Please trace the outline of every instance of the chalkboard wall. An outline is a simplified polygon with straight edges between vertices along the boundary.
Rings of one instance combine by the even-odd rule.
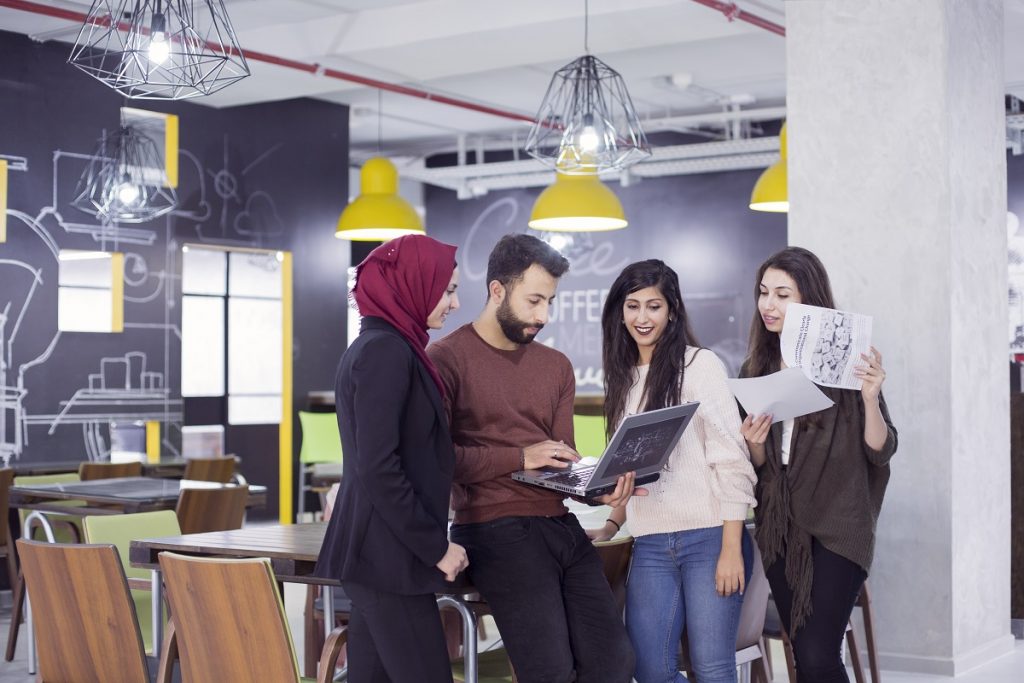
[[[573,242],[561,250],[571,262],[570,272],[562,278],[550,322],[537,338],[566,353],[576,369],[578,394],[602,393],[600,316],[607,290],[624,265],[639,260],[659,257],[678,272],[687,309],[701,344],[715,350],[735,373],[746,351],[746,340],[754,308],[753,298],[754,274],[765,257],[786,245],[786,215],[752,212],[747,205],[759,171],[742,171],[645,179],[626,188],[610,183],[622,202],[630,225],[623,230],[604,233],[562,234]],[[515,231],[543,235],[527,228],[529,214],[540,189],[500,191],[473,200],[459,200],[452,191],[429,187],[425,197],[429,234],[459,247],[461,309],[448,320],[448,331],[476,317],[486,301],[486,257],[501,235]]]
[[[163,424],[163,453],[173,455],[179,447],[183,408],[180,393],[180,305],[181,245],[187,242],[287,250],[294,252],[294,391],[296,408],[304,406],[307,391],[332,388],[334,369],[345,342],[345,272],[350,260],[348,245],[333,238],[333,227],[347,199],[348,108],[314,100],[297,100],[217,110],[194,103],[128,101],[66,63],[69,46],[58,43],[35,44],[23,35],[0,32],[0,154],[25,158],[28,170],[10,170],[6,242],[0,244],[0,310],[5,370],[1,398],[8,452],[14,464],[85,459],[89,444],[109,447],[106,424],[120,413],[139,414],[142,397],[97,402],[85,410],[75,393],[90,386],[89,377],[128,355],[133,363],[141,363],[165,392],[147,407]],[[115,130],[122,105],[176,114],[180,117],[180,207],[166,217],[141,225],[106,226],[67,204],[85,164],[80,155],[92,155],[102,130]],[[121,334],[57,332],[57,249],[112,250],[125,252],[125,330]],[[250,481],[271,487],[268,514],[277,515],[277,425],[228,428],[226,448],[242,457],[242,470]],[[27,440],[12,454],[13,433],[18,429]],[[72,402],[65,419],[54,419]]]

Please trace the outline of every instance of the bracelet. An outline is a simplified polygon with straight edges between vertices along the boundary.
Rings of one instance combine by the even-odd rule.
[[[617,531],[621,531],[621,525],[611,518],[607,518],[605,522],[610,522],[616,526]]]

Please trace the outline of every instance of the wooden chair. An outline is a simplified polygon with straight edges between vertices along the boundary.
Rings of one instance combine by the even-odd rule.
[[[630,536],[623,537],[594,543],[595,548],[602,560],[605,576],[608,581],[616,600],[620,613],[624,610],[625,603],[626,583],[634,539]]]
[[[184,476],[185,480],[197,480],[228,484],[232,479],[236,464],[234,457],[226,457],[202,458],[191,458],[187,460]]]
[[[1,468],[0,473],[0,558],[5,558],[8,580],[13,595],[18,594],[18,572],[15,549],[8,524],[9,516],[9,490],[12,485],[14,476],[14,470],[10,468]]]
[[[874,634],[873,613],[868,582],[865,580],[855,605],[861,609],[863,626],[865,637],[865,643],[872,683],[881,683],[880,670]],[[855,656],[851,655],[852,661]]]
[[[81,481],[129,477],[142,477],[142,463],[138,461],[120,463],[98,462],[82,462],[79,466],[78,474]]]
[[[33,621],[38,647],[38,682],[43,683],[149,683],[150,677],[137,619],[117,550],[111,545],[52,544],[20,539],[17,543],[32,607]],[[161,662],[158,683],[170,683],[170,664]]]
[[[222,488],[182,488],[176,510],[182,534],[186,534],[241,529],[244,520],[245,509],[248,498],[248,486],[226,486]]]
[[[15,471],[11,468],[2,468],[0,472],[0,555],[6,559],[7,575],[13,598],[13,606],[8,636],[8,644],[6,660],[12,662],[22,613],[23,589],[16,559],[16,554],[13,540],[9,526],[9,490],[12,485]]]
[[[232,681],[255,680],[294,683],[315,679],[300,678],[297,658],[277,583],[268,559],[228,559],[196,558],[165,552],[160,557],[172,617],[166,640],[168,656],[176,650],[180,658],[183,681]],[[325,683],[331,681],[335,671],[338,654],[347,637],[345,628],[332,631],[323,652],[316,682]]]
[[[873,616],[868,584],[866,580],[854,606],[862,609],[866,649],[869,662],[869,670],[872,683],[881,683],[880,672],[874,635]],[[771,599],[768,604],[767,616],[764,628],[764,635],[766,639],[770,638],[781,639],[787,666],[787,671],[790,681],[796,681],[795,659],[791,643],[778,615],[777,607]],[[861,660],[859,643],[852,619],[847,625],[845,636],[856,683],[866,683],[863,666]]]
[[[87,516],[82,519],[87,544],[113,544],[118,551],[129,586],[139,624],[145,651],[157,656],[161,644],[152,642],[152,613],[151,570],[131,567],[129,563],[129,550],[131,541],[136,539],[169,536],[179,536],[181,532],[175,512],[170,510],[126,514]]]
[[[307,585],[304,618],[304,670],[308,676],[315,671],[320,653],[323,646],[325,632],[323,622],[324,618],[322,593],[319,586]],[[334,592],[335,627],[348,625],[352,608],[351,602],[341,587],[335,587]]]
[[[12,583],[13,593],[13,601],[5,656],[5,660],[9,662],[14,659],[18,637],[23,616],[25,585],[20,573]],[[47,517],[54,530],[56,541],[61,542],[77,543],[81,541],[82,535],[79,516],[48,513]],[[14,486],[38,484],[69,483],[80,481],[77,473],[65,473],[52,475],[20,476],[14,478],[13,482]],[[70,507],[82,506],[85,502],[70,500],[57,503],[59,505]],[[41,528],[37,524],[32,531],[32,539],[42,539]],[[29,512],[23,508],[19,513],[19,523],[23,526]]]

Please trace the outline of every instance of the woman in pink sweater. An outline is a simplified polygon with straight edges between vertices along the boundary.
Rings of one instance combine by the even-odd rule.
[[[635,540],[627,588],[626,624],[637,658],[635,677],[639,683],[672,683],[686,680],[678,670],[678,650],[682,628],[687,627],[693,669],[700,683],[736,683],[735,644],[743,591],[752,567],[752,545],[742,526],[753,503],[754,475],[742,437],[737,406],[727,386],[725,366],[710,350],[700,348],[690,327],[675,272],[658,259],[628,265],[611,286],[602,317],[606,399],[604,409],[609,438],[625,416],[691,401],[701,402],[693,422],[683,434],[658,482],[647,485],[649,496],[632,498],[626,508],[616,508],[598,538],[611,537],[628,515]]]

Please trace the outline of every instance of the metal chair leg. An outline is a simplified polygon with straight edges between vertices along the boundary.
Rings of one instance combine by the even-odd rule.
[[[305,486],[306,468],[300,462],[298,470],[297,499],[296,523],[302,523],[305,511]]]
[[[856,683],[865,683],[863,668],[861,662],[856,636],[851,622],[850,627],[846,632],[846,639],[849,649],[851,662],[854,672]]]

